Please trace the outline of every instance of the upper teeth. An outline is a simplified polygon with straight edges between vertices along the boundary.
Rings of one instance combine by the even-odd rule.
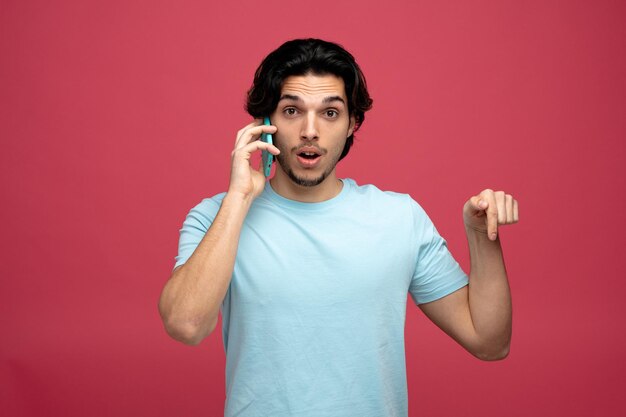
[[[308,156],[312,156],[316,154],[314,153],[308,152],[304,152],[304,155]]]

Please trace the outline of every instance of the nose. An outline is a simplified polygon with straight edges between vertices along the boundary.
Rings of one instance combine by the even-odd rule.
[[[318,140],[319,136],[317,124],[317,118],[315,113],[311,112],[312,113],[307,113],[306,117],[303,120],[301,130],[301,139],[307,141]]]

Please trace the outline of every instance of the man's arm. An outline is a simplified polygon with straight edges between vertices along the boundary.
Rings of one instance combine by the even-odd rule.
[[[485,360],[495,360],[502,359],[508,355],[511,337],[512,321],[511,299],[507,276],[497,230],[498,225],[510,224],[518,222],[518,204],[511,196],[499,191],[485,190],[478,195],[470,198],[463,208],[464,219],[470,254],[471,269],[468,286],[438,300],[420,305],[423,312],[438,326],[476,357]]]
[[[263,174],[250,166],[251,155],[260,150],[265,149],[275,155],[279,154],[278,148],[258,140],[262,132],[275,133],[276,127],[260,125],[260,121],[255,121],[238,132],[235,148],[232,153],[231,174],[229,189],[213,222],[198,246],[186,263],[174,270],[161,295],[159,302],[159,310],[166,330],[171,337],[184,343],[194,345],[199,343],[214,330],[222,301],[227,291],[233,271],[239,239],[244,220],[253,201],[262,192],[265,182]]]

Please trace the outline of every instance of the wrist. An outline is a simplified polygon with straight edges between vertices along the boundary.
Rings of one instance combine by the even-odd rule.
[[[229,190],[226,194],[223,200],[222,204],[234,206],[241,207],[249,208],[253,201],[254,201],[255,197],[254,195],[233,190]]]

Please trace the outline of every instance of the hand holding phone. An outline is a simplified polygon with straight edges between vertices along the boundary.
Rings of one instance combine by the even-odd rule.
[[[262,152],[262,162],[263,170],[265,177],[269,177],[271,173],[271,168],[273,161],[273,155],[264,149]],[[273,138],[272,134],[266,133],[261,133],[261,141],[268,143],[273,146]],[[269,117],[264,117],[264,125],[271,125]]]

